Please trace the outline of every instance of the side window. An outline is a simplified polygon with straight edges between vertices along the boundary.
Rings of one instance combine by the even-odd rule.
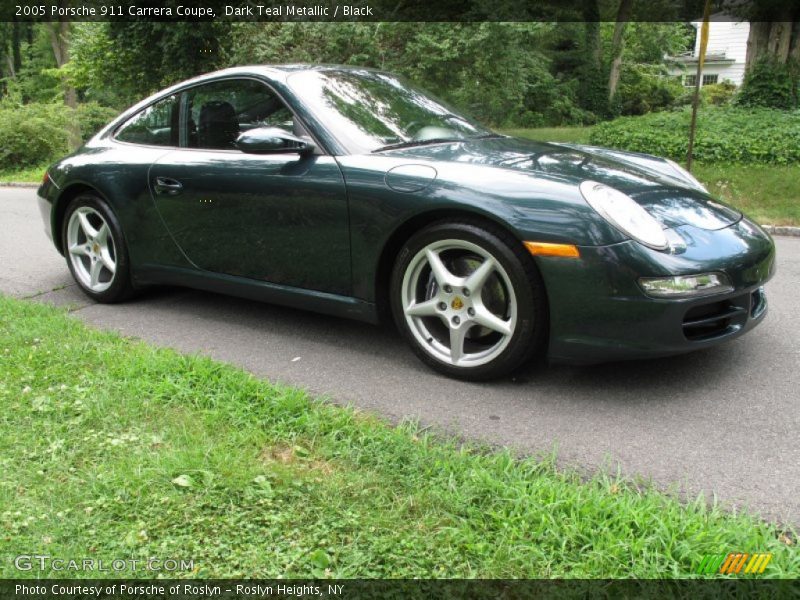
[[[132,117],[118,129],[115,138],[120,141],[139,144],[161,146],[178,146],[178,126],[179,104],[177,95],[173,95],[162,100],[141,111]]]
[[[293,114],[267,86],[254,80],[241,79],[221,81],[199,86],[186,92],[185,127],[187,137],[186,144],[190,148],[213,149],[235,149],[235,141],[240,133],[253,128],[269,126],[282,128],[291,133],[295,130]]]

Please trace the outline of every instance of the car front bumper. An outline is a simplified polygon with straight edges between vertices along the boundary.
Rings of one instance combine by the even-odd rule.
[[[580,247],[581,259],[542,258],[538,261],[548,292],[550,316],[549,359],[554,362],[592,363],[673,355],[710,347],[743,334],[762,322],[767,312],[767,302],[763,287],[775,271],[775,252],[773,240],[753,222],[744,219],[722,230],[709,231],[687,226],[676,228],[682,247],[672,253],[652,251],[632,240],[604,247]],[[647,297],[638,284],[639,278],[703,273],[723,272],[731,279],[733,290],[726,293],[694,298],[664,299]]]
[[[42,196],[37,194],[38,207],[42,218],[45,233],[51,241],[53,241],[53,237],[51,213],[52,204]]]

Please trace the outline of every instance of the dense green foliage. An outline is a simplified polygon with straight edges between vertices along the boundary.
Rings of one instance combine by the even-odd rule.
[[[720,106],[728,104],[734,99],[737,91],[736,85],[727,80],[719,83],[702,86],[700,94],[702,105]]]
[[[743,514],[730,515],[701,499],[685,504],[646,485],[638,486],[602,472],[588,481],[576,473],[557,469],[553,458],[518,460],[509,451],[490,451],[435,437],[408,423],[395,428],[354,411],[314,401],[302,391],[261,381],[238,369],[196,356],[184,356],[92,330],[54,308],[0,298],[0,400],[5,409],[0,421],[0,547],[0,555],[9,557],[41,547],[51,556],[84,556],[89,545],[94,559],[171,557],[195,560],[195,572],[180,574],[203,577],[294,578],[425,577],[677,577],[690,575],[704,554],[743,548],[775,553],[765,577],[790,577],[800,575],[800,556],[785,544],[792,536]],[[19,576],[10,559],[0,562],[0,576]]]
[[[623,115],[640,115],[662,110],[672,107],[685,92],[685,88],[672,78],[665,77],[660,65],[633,65],[622,73],[618,93],[616,98],[617,112]]]
[[[694,148],[694,156],[696,160],[708,162],[726,162],[791,164],[800,161],[800,116],[796,112],[728,107],[708,107],[698,114],[697,136]],[[670,157],[679,160],[685,159],[688,145],[688,133],[691,114],[688,109],[649,114],[638,118],[626,117],[600,124],[593,129],[590,138],[594,144]]]
[[[77,122],[83,139],[87,139],[112,119],[116,115],[116,111],[91,103],[80,104],[76,110],[57,103],[36,103],[17,106],[0,105],[0,166],[13,165],[20,167],[34,166],[54,160],[68,152],[68,139],[67,128],[72,122]]]
[[[798,107],[798,78],[800,65],[793,61],[783,65],[767,55],[760,60],[748,71],[737,99],[737,103],[743,106],[776,108],[781,109],[790,109]]]
[[[229,42],[230,23],[224,22],[197,23],[193,22],[153,22],[138,21],[134,22],[74,23],[72,35],[72,60],[65,68],[66,74],[84,98],[96,100],[100,103],[122,109],[155,91],[175,82],[221,67],[221,47]]]
[[[182,24],[126,23],[80,23],[72,29],[72,61],[63,69],[82,97],[121,109],[145,95],[192,75],[239,64],[312,62],[360,65],[398,72],[483,121],[492,125],[523,126],[590,122],[612,115],[607,100],[609,38],[614,23],[596,23],[600,68],[587,64],[587,28],[582,23],[305,23],[245,22],[224,25],[196,23],[189,27]],[[658,88],[664,72],[663,55],[684,49],[689,38],[682,25],[666,23],[631,23],[624,55],[618,110],[626,111],[628,97],[639,92],[624,82],[646,79],[643,85]],[[665,105],[663,100],[649,102],[655,109]]]

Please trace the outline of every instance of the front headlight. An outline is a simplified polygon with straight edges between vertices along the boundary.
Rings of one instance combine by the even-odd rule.
[[[702,183],[698,180],[687,170],[675,162],[669,159],[665,159],[666,161],[679,176],[682,179],[686,181],[699,190],[705,193],[709,192]]]
[[[658,298],[678,298],[695,297],[730,292],[734,289],[726,274],[713,272],[701,274],[650,278],[640,278],[639,282],[642,288],[647,295]]]
[[[653,216],[627,195],[616,189],[594,181],[587,180],[581,183],[579,187],[582,194],[588,204],[612,225],[628,236],[653,249],[662,250],[668,248],[668,240],[660,224]]]

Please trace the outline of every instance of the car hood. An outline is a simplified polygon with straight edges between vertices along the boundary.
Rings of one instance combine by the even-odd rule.
[[[689,225],[711,230],[727,227],[741,219],[741,213],[715,199],[686,180],[665,160],[648,155],[631,153],[596,147],[567,144],[557,144],[510,137],[498,137],[393,150],[384,154],[411,159],[486,166],[525,172],[533,176],[539,176],[579,185],[582,181],[593,180],[613,187],[627,194],[647,210],[667,228]]]

